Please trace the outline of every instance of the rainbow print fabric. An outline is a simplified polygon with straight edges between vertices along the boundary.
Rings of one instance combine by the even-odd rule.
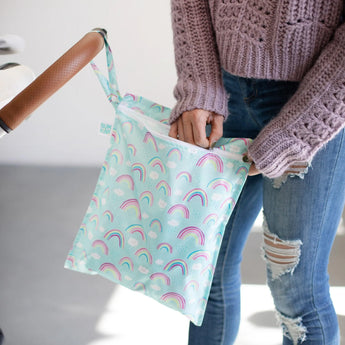
[[[85,273],[96,274],[135,291],[140,292],[185,315],[196,325],[201,325],[207,302],[224,229],[233,210],[247,176],[249,165],[242,161],[243,154],[247,152],[249,141],[245,139],[221,139],[214,150],[206,150],[168,137],[169,128],[167,121],[171,110],[137,95],[127,94],[121,100],[119,96],[108,98],[116,110],[115,120],[110,133],[110,143],[96,186],[86,213],[65,263],[66,268]],[[109,84],[104,86],[108,94],[119,94],[109,89]],[[107,66],[112,66],[110,58]],[[107,49],[108,59],[111,51]]]

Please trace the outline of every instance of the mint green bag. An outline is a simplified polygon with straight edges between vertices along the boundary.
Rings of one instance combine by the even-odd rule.
[[[109,80],[102,75],[93,62],[92,65],[108,97],[116,112],[113,126],[104,126],[102,131],[110,133],[110,143],[93,196],[65,264],[66,268],[89,274],[96,274],[151,297],[159,302],[184,314],[196,325],[201,325],[206,307],[218,254],[224,230],[247,177],[249,164],[243,162],[242,157],[247,151],[249,141],[245,139],[221,139],[212,151],[200,148],[169,137],[169,109],[142,97],[126,94],[122,99],[117,86],[112,55],[109,45],[105,41],[108,66]]]

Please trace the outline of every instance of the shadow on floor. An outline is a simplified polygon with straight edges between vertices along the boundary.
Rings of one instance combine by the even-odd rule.
[[[99,168],[60,168],[0,166],[0,274],[1,278],[0,301],[0,326],[5,332],[7,345],[23,344],[28,345],[86,345],[94,339],[101,339],[107,336],[96,333],[95,327],[114,291],[114,284],[100,277],[91,277],[66,270],[62,266],[76,234],[89,202],[99,174]],[[250,236],[245,249],[242,268],[243,284],[266,284],[265,266],[260,257],[261,233],[254,231]],[[336,242],[331,259],[330,273],[332,285],[345,286],[345,277],[343,271],[345,236],[341,236]],[[250,321],[259,326],[275,328],[274,311],[254,314]],[[345,317],[339,316],[341,328],[345,330]]]

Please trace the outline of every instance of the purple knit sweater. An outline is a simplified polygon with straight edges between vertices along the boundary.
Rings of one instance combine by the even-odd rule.
[[[200,108],[211,111],[227,117],[227,95],[222,84],[221,75],[221,67],[232,74],[244,77],[296,81],[301,81],[298,90],[277,116],[262,130],[249,148],[249,153],[259,170],[265,175],[272,178],[282,175],[292,163],[302,161],[310,161],[317,151],[337,134],[345,125],[345,25],[339,25],[344,0],[171,0],[175,51],[178,81],[174,91],[177,103],[172,111],[170,122],[174,122],[184,111]]]

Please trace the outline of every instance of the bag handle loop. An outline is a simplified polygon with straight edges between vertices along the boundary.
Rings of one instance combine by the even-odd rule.
[[[99,33],[103,35],[106,50],[106,54],[108,74],[108,78],[103,74],[93,60],[90,62],[91,66],[95,73],[109,101],[110,102],[117,108],[122,99],[119,89],[116,74],[113,57],[111,49],[107,40],[107,32],[103,29],[98,28],[91,30]]]

